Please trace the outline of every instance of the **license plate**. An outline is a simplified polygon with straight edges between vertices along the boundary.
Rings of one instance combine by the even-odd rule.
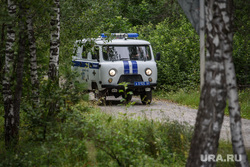
[[[148,81],[146,82],[134,82],[134,86],[146,86],[150,85],[150,82]]]

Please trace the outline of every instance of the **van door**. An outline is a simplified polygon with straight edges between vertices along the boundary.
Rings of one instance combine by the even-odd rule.
[[[93,83],[97,83],[95,84],[99,87],[97,88],[100,88],[99,83],[100,79],[99,68],[99,60],[100,50],[99,46],[95,46],[92,51],[91,56],[91,61],[89,63],[89,80],[91,81],[91,85]]]

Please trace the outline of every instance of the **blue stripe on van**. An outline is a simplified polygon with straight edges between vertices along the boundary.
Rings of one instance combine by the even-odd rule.
[[[88,62],[76,61],[72,61],[73,65],[74,66],[86,68],[95,69],[99,69],[99,63],[92,63]]]
[[[138,74],[138,66],[136,61],[131,61],[132,63],[133,74]]]
[[[129,62],[127,61],[123,61],[124,67],[124,74],[129,74],[130,73],[129,66]]]

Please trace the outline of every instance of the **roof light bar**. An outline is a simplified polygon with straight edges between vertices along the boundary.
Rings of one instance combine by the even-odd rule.
[[[139,37],[139,34],[137,33],[111,33],[111,36],[113,36],[117,38],[117,39],[121,39],[126,37],[131,38],[135,38]],[[107,38],[107,34],[106,36],[103,32],[101,35],[102,38]]]
[[[139,34],[137,33],[128,33],[128,38],[135,38],[139,37]]]

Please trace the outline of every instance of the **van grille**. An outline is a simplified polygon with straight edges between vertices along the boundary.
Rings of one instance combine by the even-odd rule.
[[[119,80],[118,83],[118,84],[124,82],[128,82],[133,84],[133,83],[137,81],[137,82],[140,81],[138,82],[143,81],[142,76],[138,74],[139,75],[132,74],[134,75],[121,75]]]

